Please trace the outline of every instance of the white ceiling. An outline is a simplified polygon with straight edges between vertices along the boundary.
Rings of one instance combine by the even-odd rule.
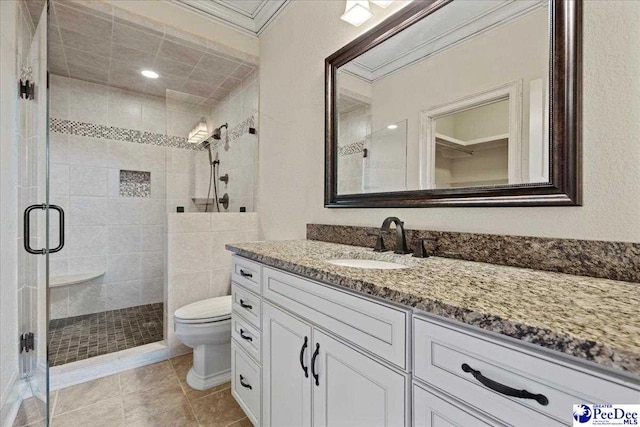
[[[206,16],[223,22],[243,31],[256,36],[260,34],[277,15],[289,4],[291,0],[174,0],[179,4],[193,11]]]
[[[454,1],[393,37],[343,66],[342,70],[368,81],[375,81],[399,69],[441,52],[483,32],[549,4],[547,0],[468,0],[464,1]]]

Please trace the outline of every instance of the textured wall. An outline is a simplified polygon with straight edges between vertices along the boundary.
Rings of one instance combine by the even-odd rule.
[[[105,272],[104,276],[88,283],[52,288],[50,295],[51,318],[62,318],[159,302],[163,300],[165,235],[166,211],[175,212],[176,206],[184,206],[187,211],[197,211],[192,201],[195,185],[195,157],[207,157],[204,152],[170,146],[165,140],[159,145],[154,144],[164,135],[185,138],[192,127],[206,111],[179,105],[164,99],[78,80],[51,75],[50,110],[51,121],[50,146],[50,202],[62,206],[66,212],[66,245],[62,251],[51,255],[51,277]],[[122,170],[150,173],[150,194],[146,197],[135,197],[119,191]],[[147,132],[140,143],[131,141],[126,132],[102,134],[111,127]],[[55,124],[63,120],[85,123],[89,126],[66,129]],[[88,128],[85,133],[102,137],[87,136],[80,129]]]
[[[231,253],[224,248],[227,243],[254,241],[258,239],[258,213],[168,213],[167,287],[165,293],[165,311],[167,318],[165,322],[165,337],[172,356],[186,353],[192,351],[180,342],[174,332],[174,313],[178,308],[202,300],[231,294]]]
[[[240,207],[244,206],[248,212],[255,211],[256,178],[258,165],[258,136],[249,133],[248,127],[257,127],[258,99],[258,72],[254,71],[247,76],[227,97],[224,101],[215,106],[207,116],[207,125],[211,131],[227,122],[228,128],[222,131],[222,139],[213,144],[213,157],[220,159],[219,176],[230,174],[228,183],[218,182],[218,198],[227,192],[230,200],[228,212],[238,212]],[[196,178],[195,193],[197,198],[214,197],[214,189],[209,190],[210,166],[208,154],[204,153],[195,157],[195,170]]]
[[[339,19],[345,2],[295,1],[260,38],[261,135],[258,208],[264,237],[268,239],[305,238],[305,224],[309,222],[377,226],[390,214],[401,216],[409,228],[568,238],[613,240],[640,242],[640,198],[637,193],[640,186],[640,120],[640,54],[637,47],[640,42],[640,2],[624,1],[584,1],[584,117],[583,136],[584,166],[584,207],[514,208],[362,209],[348,210],[323,208],[324,144],[324,89],[323,62],[326,57],[375,24],[379,17],[357,29]],[[385,13],[377,7],[375,16],[380,17]]]

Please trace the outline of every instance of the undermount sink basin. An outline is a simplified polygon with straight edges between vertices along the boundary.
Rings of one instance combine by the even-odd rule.
[[[400,269],[408,268],[408,266],[392,262],[375,260],[359,259],[334,259],[326,261],[331,264],[340,266],[356,268],[367,269],[381,269],[385,270]]]

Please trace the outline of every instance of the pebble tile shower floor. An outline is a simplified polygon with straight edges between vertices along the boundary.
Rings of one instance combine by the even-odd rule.
[[[50,366],[56,366],[105,354],[123,350],[163,340],[163,303],[152,304],[61,319],[51,320],[49,326],[49,358]]]

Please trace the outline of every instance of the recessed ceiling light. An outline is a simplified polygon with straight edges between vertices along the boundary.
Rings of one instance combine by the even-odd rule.
[[[398,127],[398,125],[394,124],[390,124],[392,125],[388,125],[387,128],[387,129],[392,130],[397,129]]]
[[[142,75],[148,78],[155,79],[159,77],[159,74],[151,70],[144,70],[140,72]]]

